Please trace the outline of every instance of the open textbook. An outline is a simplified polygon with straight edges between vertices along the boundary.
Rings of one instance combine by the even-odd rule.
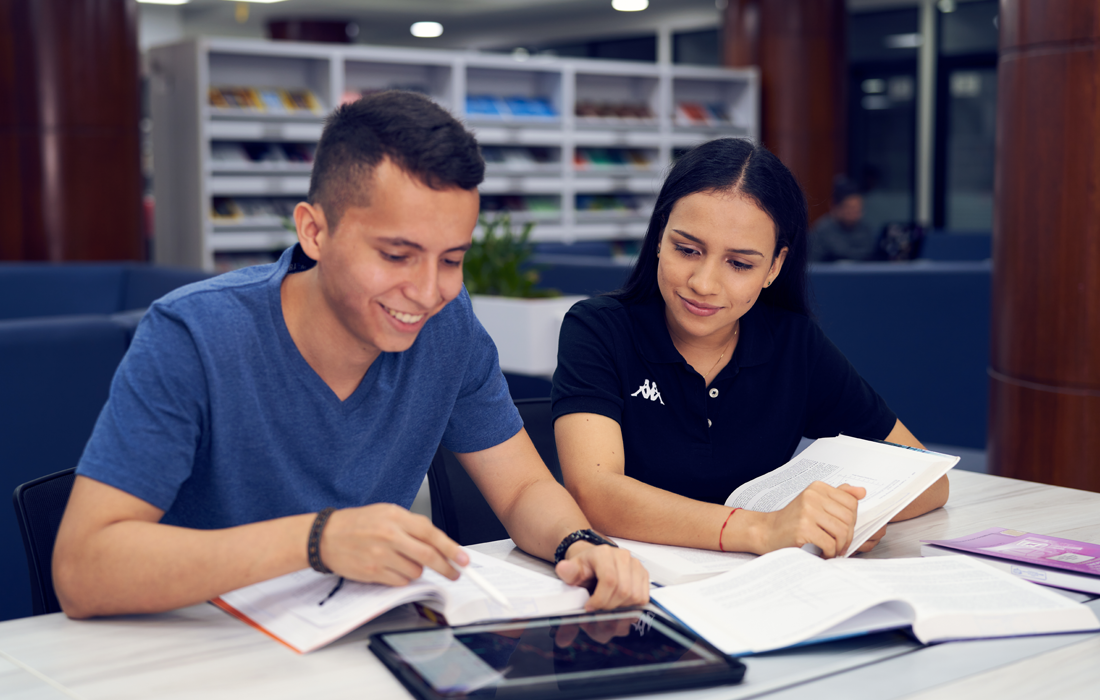
[[[627,550],[643,564],[649,573],[651,582],[664,586],[690,582],[708,578],[730,570],[756,558],[756,554],[736,552],[722,552],[686,547],[639,542],[614,536],[613,541],[622,548]]]
[[[876,532],[958,462],[959,457],[880,442],[842,436],[817,440],[786,464],[737,488],[726,500],[725,506],[763,512],[773,512],[783,508],[815,481],[821,481],[835,487],[845,484],[866,488],[866,496],[859,502],[853,539],[845,556],[852,554]]]
[[[212,601],[217,606],[300,653],[312,651],[332,642],[385,612],[403,604],[417,602],[442,614],[451,625],[507,618],[525,618],[576,612],[582,612],[590,594],[584,588],[568,585],[556,578],[533,572],[475,551],[466,550],[470,557],[469,568],[473,568],[508,598],[512,609],[505,609],[464,576],[453,582],[426,568],[420,578],[402,587],[344,581],[337,576],[306,569],[227,593]]]
[[[964,639],[1003,637],[1100,629],[1100,624],[1092,610],[1053,591],[1031,584],[963,556],[897,559],[821,559],[802,550],[790,548],[770,552],[724,574],[701,581],[652,590],[651,599],[725,653],[732,655],[752,654],[807,643],[909,626],[922,643]]]

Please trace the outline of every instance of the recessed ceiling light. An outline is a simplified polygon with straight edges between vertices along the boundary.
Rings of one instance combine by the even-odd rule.
[[[413,23],[410,28],[410,32],[414,37],[423,38],[430,38],[439,37],[443,32],[443,27],[441,23],[432,21],[422,21]]]
[[[648,0],[612,0],[612,6],[615,10],[623,12],[631,12],[642,11],[648,8],[649,2]]]
[[[174,5],[179,5],[186,4],[191,0],[137,0],[138,3],[145,4]]]

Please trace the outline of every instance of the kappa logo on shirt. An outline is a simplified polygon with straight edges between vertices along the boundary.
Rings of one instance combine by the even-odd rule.
[[[660,401],[661,405],[664,405],[659,391],[658,390],[656,382],[650,383],[650,380],[646,379],[643,385],[631,395],[632,397],[641,394],[642,398],[652,401]]]

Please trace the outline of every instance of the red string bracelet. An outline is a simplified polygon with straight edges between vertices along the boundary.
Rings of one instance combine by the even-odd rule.
[[[742,508],[735,508],[730,511],[721,528],[719,538],[719,551],[725,552],[722,543],[722,537],[727,524],[732,515]]]

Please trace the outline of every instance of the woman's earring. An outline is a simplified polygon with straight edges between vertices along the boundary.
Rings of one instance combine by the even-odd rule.
[[[658,258],[660,255],[660,248],[659,245],[656,249],[656,254]]]

